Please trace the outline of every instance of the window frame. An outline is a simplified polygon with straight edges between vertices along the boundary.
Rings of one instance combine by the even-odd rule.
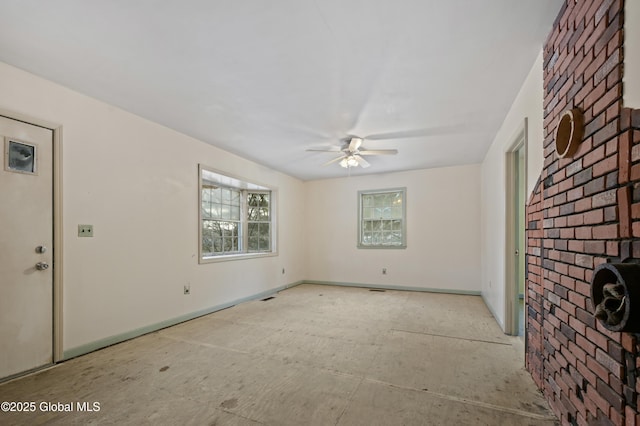
[[[201,164],[198,164],[198,262],[201,264],[261,257],[277,256],[277,189],[269,186],[253,183],[244,178],[232,175]],[[203,192],[203,182],[205,178],[205,173],[209,174],[208,179],[221,187],[225,187],[240,192],[240,224],[238,232],[238,243],[239,251],[219,254],[208,254],[203,252],[203,223],[205,219],[202,214]],[[250,222],[248,215],[248,196],[252,193],[269,193],[269,211],[270,221],[265,223],[269,223],[269,233],[270,251],[248,251],[248,226]]]
[[[272,223],[273,219],[272,204],[272,191],[268,190],[246,190],[242,192],[248,196],[242,198],[246,210],[241,212],[241,216],[243,213],[246,217],[246,222],[243,224],[244,228],[243,243],[246,247],[246,253],[267,253],[271,251],[250,251],[249,240],[249,225],[254,224],[269,224],[269,246],[270,250],[273,241],[272,234]],[[252,220],[249,214],[249,208],[248,197],[251,194],[265,194],[269,195],[268,210],[269,221],[261,220]],[[256,207],[260,209],[264,207],[258,206]],[[260,241],[258,241],[258,245],[260,245]]]
[[[407,201],[406,196],[406,187],[370,190],[364,190],[358,191],[358,223],[357,244],[357,248],[362,249],[407,249],[407,235],[406,231],[407,227],[406,220],[406,205]],[[402,193],[402,214],[400,220],[402,221],[401,226],[401,244],[380,244],[376,245],[366,244],[363,243],[364,230],[363,203],[363,195],[377,195],[388,194],[391,193]],[[392,220],[397,220],[397,218],[393,218]]]

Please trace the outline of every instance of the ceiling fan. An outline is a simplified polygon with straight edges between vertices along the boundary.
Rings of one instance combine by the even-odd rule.
[[[399,151],[395,149],[388,149],[368,150],[363,148],[362,144],[364,140],[394,140],[412,138],[428,137],[447,134],[456,133],[464,131],[466,127],[460,124],[454,125],[445,125],[386,133],[373,134],[363,137],[365,138],[351,135],[342,140],[342,146],[325,149],[307,149],[307,151],[318,152],[341,152],[341,155],[325,163],[324,166],[337,162],[344,168],[350,168],[359,166],[365,168],[371,165],[362,157],[372,155],[395,155]]]
[[[363,138],[351,136],[346,139],[341,147],[336,147],[332,149],[307,149],[307,151],[320,152],[341,152],[341,155],[325,163],[324,166],[326,166],[339,161],[340,165],[345,168],[358,167],[366,168],[371,164],[365,160],[362,156],[379,155],[394,155],[399,152],[395,149],[369,150],[364,149],[360,150],[363,140]]]

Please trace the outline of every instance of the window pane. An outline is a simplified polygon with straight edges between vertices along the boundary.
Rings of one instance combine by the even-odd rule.
[[[394,193],[388,193],[384,195],[384,203],[385,207],[389,207],[392,205]]]
[[[268,251],[269,249],[269,236],[267,235],[261,235],[259,238],[259,249],[262,251]]]
[[[363,219],[372,219],[374,216],[374,209],[371,207],[364,207],[363,210]]]
[[[232,238],[230,237],[225,237],[227,238],[223,238],[223,251],[225,252],[229,252],[233,250],[232,242]]]
[[[240,219],[240,206],[232,206],[231,209],[231,219],[237,221],[241,220]]]
[[[248,209],[248,220],[253,221],[257,221],[258,219],[258,208],[254,206],[249,206]]]
[[[220,204],[211,204],[210,207],[210,217],[213,219],[222,219],[221,214]]]
[[[248,251],[254,252],[259,250],[259,238],[256,234],[256,236],[250,236],[248,240]]]
[[[222,237],[219,235],[215,235],[213,238],[214,253],[221,253],[222,251],[223,244],[222,243]]]
[[[226,188],[222,188],[221,201],[221,203],[226,204],[230,204],[231,198],[231,192],[230,190]]]
[[[400,206],[395,206],[391,208],[392,210],[391,218],[401,219],[402,217],[402,207]]]
[[[369,245],[372,243],[372,232],[364,232],[363,237],[363,243]]]
[[[261,221],[268,221],[269,219],[269,209],[267,208],[262,208],[262,206],[259,210],[259,218],[257,218]]]
[[[231,191],[231,200],[230,204],[234,206],[240,206],[240,192],[238,191]]]
[[[383,230],[388,231],[390,231],[392,228],[392,221],[388,220],[386,220],[382,222],[382,224]]]
[[[224,203],[221,207],[221,219],[226,220],[231,219],[231,209],[229,205],[224,205]]]
[[[381,235],[380,232],[374,232],[372,235],[372,244],[375,245],[379,245],[381,241],[380,236]]]
[[[211,230],[212,229],[208,229],[203,223],[202,236],[202,248],[203,252],[208,253],[214,252],[213,251],[213,234]]]

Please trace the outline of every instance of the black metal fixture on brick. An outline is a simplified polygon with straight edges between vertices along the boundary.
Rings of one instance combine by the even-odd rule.
[[[621,332],[640,332],[640,265],[633,263],[606,263],[598,266],[594,271],[591,283],[591,299],[594,309],[594,316],[599,319],[602,325],[610,331]]]

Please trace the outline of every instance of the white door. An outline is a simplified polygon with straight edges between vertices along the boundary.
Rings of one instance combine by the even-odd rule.
[[[19,374],[52,363],[53,347],[53,134],[51,130],[0,116],[0,139],[2,158],[0,171],[0,379]]]

